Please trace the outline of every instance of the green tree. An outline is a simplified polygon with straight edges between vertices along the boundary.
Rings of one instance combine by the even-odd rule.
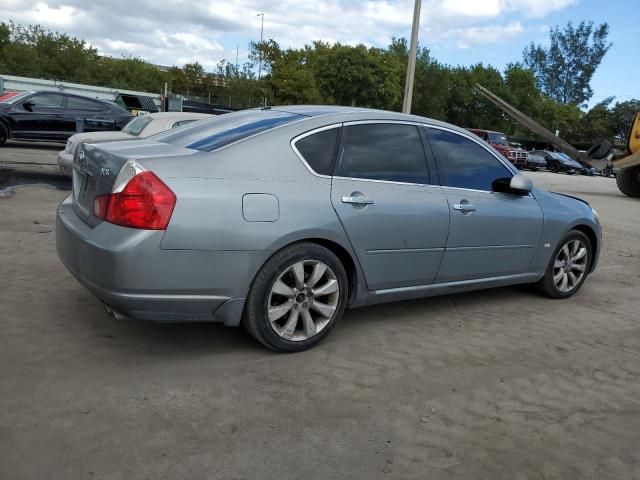
[[[576,28],[570,21],[562,30],[557,26],[550,31],[550,46],[546,47],[532,43],[523,51],[523,64],[534,72],[539,86],[546,95],[559,103],[573,105],[583,105],[593,94],[590,83],[594,73],[612,44],[607,42],[609,28],[607,23],[601,24],[594,28],[593,22],[582,22]]]
[[[611,120],[614,139],[621,143],[626,143],[627,137],[630,131],[631,125],[636,113],[640,112],[640,100],[636,99],[632,99],[632,100],[616,103],[612,110]]]

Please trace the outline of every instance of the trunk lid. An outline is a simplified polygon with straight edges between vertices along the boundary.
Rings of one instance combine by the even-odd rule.
[[[100,195],[110,194],[117,175],[124,164],[129,160],[137,160],[144,165],[150,167],[144,160],[192,155],[198,151],[147,139],[134,142],[127,141],[121,142],[110,142],[97,144],[81,144],[74,158],[73,165],[72,183],[73,209],[92,228],[103,221],[93,214],[93,209],[95,198]]]

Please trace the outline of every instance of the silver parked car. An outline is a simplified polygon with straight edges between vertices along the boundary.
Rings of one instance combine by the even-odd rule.
[[[74,154],[81,143],[96,143],[123,140],[134,140],[148,137],[154,134],[206,118],[212,118],[209,114],[185,112],[158,112],[134,117],[119,131],[82,132],[72,135],[68,140],[64,150],[58,153],[58,165],[62,172],[68,175],[72,175],[72,166]]]
[[[57,209],[57,250],[67,269],[117,316],[156,321],[210,321],[245,326],[254,337],[276,351],[300,351],[315,345],[332,331],[347,307],[532,282],[551,298],[567,298],[576,292],[596,265],[601,245],[601,231],[597,215],[586,201],[537,189],[500,154],[466,130],[427,118],[374,110],[340,107],[290,106],[237,112],[165,132],[145,140],[82,145],[73,165],[73,192]]]

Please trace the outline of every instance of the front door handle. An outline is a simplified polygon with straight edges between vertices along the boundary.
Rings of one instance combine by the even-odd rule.
[[[476,211],[476,207],[474,205],[466,203],[463,203],[459,204],[454,204],[452,208],[457,211],[465,212],[469,212]]]
[[[371,198],[366,197],[362,196],[343,196],[341,199],[342,203],[345,203],[359,205],[365,205],[374,204],[374,200]]]

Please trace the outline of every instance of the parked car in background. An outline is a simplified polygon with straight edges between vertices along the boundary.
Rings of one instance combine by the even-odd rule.
[[[525,159],[523,167],[530,170],[535,171],[539,169],[547,167],[547,162],[543,157],[532,152],[528,152],[527,158]]]
[[[599,174],[600,172],[599,170],[593,167],[585,167],[565,153],[563,152],[555,152],[556,154],[561,156],[567,161],[572,162],[578,165],[582,169],[577,171],[577,172],[587,176],[593,176]]]
[[[524,167],[526,163],[526,158],[528,154],[524,149],[511,146],[508,141],[506,135],[500,132],[480,129],[468,128],[466,129],[478,136],[488,143],[498,151],[516,166]]]
[[[102,142],[132,140],[149,137],[154,134],[196,121],[212,117],[208,114],[180,112],[163,112],[143,115],[135,117],[126,124],[121,131],[84,132],[73,135],[68,139],[65,149],[58,154],[58,164],[63,173],[71,175],[73,158],[78,146],[82,143],[98,143]]]
[[[114,103],[67,93],[51,91],[28,91],[0,101],[0,145],[8,139],[23,140],[52,141],[64,141],[77,132],[79,127],[84,131],[119,130],[134,116]]]
[[[159,321],[211,321],[233,326],[242,323],[255,338],[273,350],[293,352],[310,348],[329,335],[347,308],[384,302],[523,283],[534,283],[549,298],[566,298],[577,292],[598,261],[602,233],[596,212],[584,200],[539,190],[497,151],[467,131],[446,123],[411,115],[350,107],[291,106],[241,111],[167,131],[139,141],[81,144],[73,170],[73,193],[58,206],[56,233],[58,255],[71,273],[109,307],[107,311],[117,316]]]
[[[583,173],[584,167],[574,160],[560,152],[556,152],[545,150],[535,150],[530,153],[543,157],[547,163],[547,167],[551,172],[556,173],[562,172],[570,174]]]

